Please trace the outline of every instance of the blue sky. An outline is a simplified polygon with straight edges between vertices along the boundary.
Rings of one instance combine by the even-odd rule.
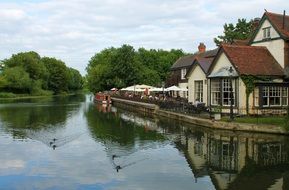
[[[89,60],[95,53],[100,51],[105,48],[113,46],[119,47],[123,44],[129,44],[137,48],[142,47],[160,49],[182,49],[187,52],[195,52],[199,43],[204,42],[209,50],[214,48],[213,38],[222,33],[224,23],[236,22],[238,18],[242,18],[251,19],[257,17],[261,17],[265,9],[272,12],[282,13],[284,9],[289,13],[289,5],[286,0],[247,0],[239,1],[225,0],[221,1],[213,0],[141,0],[136,1],[130,0],[22,0],[0,0],[0,24],[1,28],[0,33],[0,60],[8,58],[13,54],[24,51],[36,51],[42,56],[49,56],[61,59],[69,66],[80,70],[82,74],[85,74],[85,68]]]

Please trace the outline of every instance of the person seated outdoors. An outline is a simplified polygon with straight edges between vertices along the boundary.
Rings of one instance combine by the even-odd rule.
[[[197,98],[194,103],[194,106],[197,107],[199,107],[197,106],[201,103],[198,98]]]

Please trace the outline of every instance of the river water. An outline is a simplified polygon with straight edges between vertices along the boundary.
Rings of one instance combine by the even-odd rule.
[[[284,136],[262,134],[242,133],[209,129],[185,124],[164,118],[154,118],[148,117],[114,107],[105,107],[93,103],[89,96],[80,95],[76,96],[6,101],[0,102],[0,189],[17,189],[21,190],[40,189],[87,189],[100,190],[104,189],[123,190],[175,190],[182,189],[187,190],[236,189],[253,190],[274,189],[289,190],[289,138]]]

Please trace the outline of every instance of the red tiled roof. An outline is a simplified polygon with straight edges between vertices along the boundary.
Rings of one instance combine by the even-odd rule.
[[[282,68],[274,58],[271,54],[266,47],[254,46],[238,46],[224,45],[223,44],[222,49],[231,62],[235,67],[241,76],[242,75],[246,75],[269,76],[283,76],[283,70]]]
[[[284,29],[283,26],[283,16],[282,14],[278,14],[269,12],[265,12],[265,14],[267,17],[275,27],[278,31],[280,33],[284,36],[284,37],[289,38],[289,16],[285,15]]]

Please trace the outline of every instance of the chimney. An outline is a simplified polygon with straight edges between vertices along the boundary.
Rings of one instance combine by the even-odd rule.
[[[284,9],[283,14],[283,22],[282,29],[286,28],[285,27],[285,17],[286,13]]]
[[[252,27],[253,33],[258,27],[259,23],[261,19],[262,18],[257,17],[253,19],[252,23]]]
[[[199,52],[197,53],[202,53],[206,51],[206,47],[204,43],[200,43],[198,47]]]

